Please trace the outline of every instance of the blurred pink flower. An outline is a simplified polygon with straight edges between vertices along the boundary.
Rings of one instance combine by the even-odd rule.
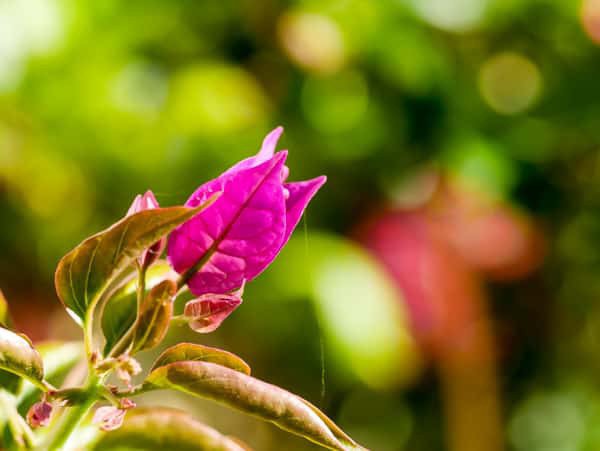
[[[326,180],[324,176],[301,182],[286,182],[289,170],[285,165],[287,151],[273,152],[284,128],[278,127],[266,137],[258,154],[239,162],[215,179],[200,186],[189,198],[185,205],[192,207],[199,205],[215,193],[222,192],[221,196],[210,206],[171,233],[167,251],[169,260],[176,271],[185,274],[191,292],[198,296],[209,293],[225,294],[240,287],[244,280],[251,281],[271,263],[288,240],[309,202]]]
[[[148,190],[142,195],[137,195],[127,213],[127,216],[146,210],[157,209],[159,205],[152,191]],[[146,250],[139,259],[139,264],[146,268],[150,266],[162,253],[166,245],[166,238],[163,238]]]

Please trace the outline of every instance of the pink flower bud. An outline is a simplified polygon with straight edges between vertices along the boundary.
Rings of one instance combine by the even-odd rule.
[[[106,431],[110,431],[118,429],[122,425],[126,411],[122,409],[117,408],[113,406],[104,406],[97,409],[94,415],[92,422],[95,424],[99,424],[101,430]]]
[[[30,426],[35,428],[47,426],[49,424],[50,418],[52,411],[52,406],[49,402],[45,401],[41,401],[32,405],[27,414],[27,421]]]
[[[184,316],[189,318],[189,325],[192,330],[201,333],[210,333],[217,329],[220,325],[242,302],[241,294],[236,293],[231,295],[223,294],[206,294],[186,303],[184,310]]]
[[[143,211],[159,208],[159,205],[152,191],[148,190],[142,195],[137,195],[127,213],[127,216]],[[145,251],[139,261],[142,266],[146,268],[150,266],[163,252],[166,245],[166,238],[162,238]]]

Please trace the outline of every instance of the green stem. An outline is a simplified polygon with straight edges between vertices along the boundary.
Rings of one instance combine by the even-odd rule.
[[[144,267],[138,264],[137,302],[137,306],[136,319],[124,335],[119,340],[109,352],[106,358],[111,358],[118,356],[126,351],[130,345],[136,329],[137,319],[140,314],[141,308],[145,293],[146,277],[147,268]]]
[[[63,447],[74,431],[88,413],[95,403],[100,397],[100,386],[101,382],[93,372],[88,377],[88,382],[84,390],[85,394],[80,404],[71,407],[67,407],[63,413],[56,427],[52,432],[48,439],[47,446],[43,449],[46,451],[58,451]]]
[[[5,414],[12,437],[16,445],[21,449],[33,449],[35,442],[35,437],[29,426],[20,415],[16,407],[16,400],[13,395],[8,393],[4,390],[0,390],[0,409]]]

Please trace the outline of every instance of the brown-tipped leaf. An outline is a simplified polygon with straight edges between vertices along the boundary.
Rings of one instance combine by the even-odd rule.
[[[215,401],[273,423],[283,429],[306,438],[326,448],[341,451],[363,449],[329,420],[323,413],[297,396],[280,388],[226,367],[212,363],[199,361],[181,361],[162,366],[151,372],[141,390],[149,390],[157,388],[170,388]]]
[[[127,413],[123,424],[118,430],[103,434],[91,450],[114,451],[132,450],[140,451],[145,450],[210,451],[249,451],[248,447],[195,420],[186,413],[174,409],[162,408],[137,408]]]
[[[25,337],[10,331],[4,328],[0,328],[0,369],[8,371],[29,380],[37,385],[41,385],[44,375],[42,359],[40,355]]]
[[[162,341],[168,330],[173,312],[173,300],[177,290],[177,286],[174,281],[167,279],[152,288],[144,300],[141,307],[140,312],[134,327],[134,332],[132,349],[132,353],[147,349],[151,349],[157,345]]]
[[[250,376],[251,370],[248,364],[235,354],[220,349],[193,343],[180,343],[165,350],[155,361],[151,370],[179,361],[201,361],[213,363],[227,367]]]
[[[105,289],[139,257],[144,251],[181,224],[185,222],[214,201],[215,196],[197,208],[177,207],[160,208],[142,211],[124,218],[107,229],[87,239],[60,260],[55,275],[55,285],[58,296],[63,304],[77,321],[82,323],[89,308],[93,307]]]

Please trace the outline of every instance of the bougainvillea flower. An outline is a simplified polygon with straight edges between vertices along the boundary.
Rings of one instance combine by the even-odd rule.
[[[263,271],[274,259],[288,240],[309,202],[326,180],[324,176],[301,182],[286,182],[289,171],[285,164],[287,151],[275,152],[275,147],[283,129],[279,127],[271,132],[265,139],[257,155],[241,161],[215,179],[200,186],[189,198],[185,205],[194,207],[204,202],[214,193],[221,192],[221,196],[210,206],[171,233],[167,253],[173,267],[179,274],[184,274],[191,292],[197,296],[209,293],[224,294],[239,288],[243,280],[250,281]]]
[[[46,401],[41,401],[32,405],[27,414],[27,421],[30,426],[34,428],[47,426],[49,423],[52,411],[52,404]]]
[[[210,333],[217,329],[221,324],[242,302],[242,288],[231,294],[205,294],[186,303],[184,310],[184,316],[188,319],[188,323],[191,329],[200,333]]]
[[[146,210],[154,209],[160,207],[152,191],[148,190],[142,195],[137,195],[127,213],[127,216]],[[162,254],[166,245],[166,238],[163,238],[146,250],[142,255],[139,260],[140,265],[147,268],[149,266]]]

